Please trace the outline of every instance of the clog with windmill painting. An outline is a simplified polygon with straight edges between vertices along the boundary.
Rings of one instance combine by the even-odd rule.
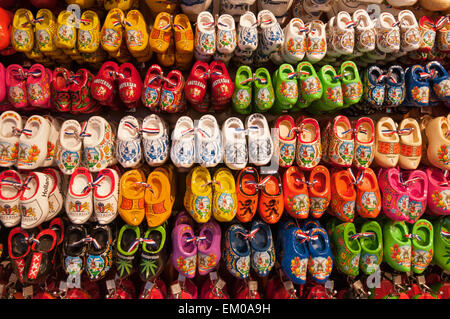
[[[271,77],[269,71],[265,68],[261,67],[256,70],[254,74],[254,103],[255,107],[259,112],[263,112],[269,110],[273,105],[275,101],[275,95]]]
[[[426,16],[422,16],[419,21],[420,37],[419,46],[418,51],[427,53],[430,52],[435,43],[436,35],[436,30],[434,22],[430,17]]]
[[[412,250],[408,227],[406,226],[405,222],[388,220],[384,225],[383,230],[384,261],[395,270],[402,272],[407,272],[411,270],[411,250]]]
[[[322,85],[320,81],[314,68],[310,62],[304,61],[297,65],[296,71],[298,80],[299,80],[302,99],[298,98],[296,105],[296,107],[301,108],[307,107],[312,102],[321,98],[323,93]]]
[[[358,239],[354,223],[349,222],[341,223],[335,226],[332,233],[333,248],[335,259],[335,264],[341,273],[350,276],[355,276],[359,275],[359,267],[361,250],[361,246]]]
[[[428,167],[426,171],[428,182],[428,197],[427,201],[428,213],[432,215],[445,215],[449,214],[450,208],[450,186],[448,182],[447,176],[440,170],[436,168]]]
[[[331,162],[334,165],[346,167],[350,167],[353,161],[354,155],[354,147],[353,130],[350,122],[348,118],[341,115],[339,115],[334,118],[332,126],[332,130],[328,147],[328,155]]]
[[[434,251],[434,235],[433,226],[431,222],[425,219],[418,219],[414,224],[411,230],[412,239],[411,240],[412,247],[411,256],[411,268],[414,273],[419,274],[424,272],[431,262],[433,257]]]
[[[381,205],[382,203],[380,189],[378,185],[377,177],[372,169],[366,168],[359,173],[362,174],[362,178],[356,185],[356,211],[358,215],[364,218],[376,218],[379,214],[381,210]]]
[[[375,133],[374,130],[375,130],[373,120],[367,117],[362,117],[356,121],[355,125],[354,144],[355,142],[353,165],[359,168],[366,168],[370,166],[374,158]]]
[[[146,182],[144,173],[140,170],[135,169],[125,172],[120,179],[120,184],[118,204],[118,212],[122,219],[128,224],[132,226],[139,226],[145,217],[145,187],[140,186]]]
[[[232,103],[233,109],[237,112],[241,114],[248,114],[251,112],[252,96],[252,82],[253,78],[252,71],[250,67],[246,65],[241,65],[237,70],[236,74],[232,99]],[[195,66],[194,64],[194,68],[191,70],[194,70]],[[196,64],[200,62],[198,61]]]
[[[426,69],[419,65],[413,65],[407,69],[405,76],[406,80],[406,98],[408,102],[414,106],[422,107],[429,105],[430,95],[430,79],[429,81],[430,74],[426,73]]]
[[[236,214],[237,197],[236,196],[236,187],[235,180],[230,170],[226,168],[221,168],[216,171],[213,178],[215,182],[213,186],[214,190],[213,197],[213,203],[212,207],[213,215],[216,220],[220,222],[228,222],[232,220]]]
[[[103,49],[109,53],[117,53],[121,46],[123,37],[123,33],[124,29],[122,24],[125,18],[123,11],[117,8],[116,8],[109,11],[106,17],[105,21],[101,30],[101,45]]]
[[[359,233],[363,235],[359,238],[359,242],[361,246],[361,255],[359,265],[360,269],[364,274],[369,275],[374,273],[380,266],[383,260],[383,236],[382,229],[379,223],[374,220],[369,221],[364,221],[361,227]]]
[[[331,198],[330,180],[331,180],[330,174],[327,168],[322,165],[318,165],[312,169],[309,179],[309,185],[310,213],[312,217],[316,218],[320,218],[329,206]]]
[[[192,29],[191,24],[188,18],[185,14],[179,14],[175,16],[173,25],[174,29],[174,33],[176,49],[177,52],[188,53],[192,53],[194,49],[194,34]]]
[[[99,48],[100,44],[100,20],[96,12],[89,10],[84,11],[81,17],[81,22],[78,34],[77,48],[80,53],[94,53]]]
[[[190,188],[192,192],[191,205],[191,211],[188,212],[196,222],[200,223],[204,223],[208,222],[211,217],[212,213],[212,207],[213,193],[211,184],[213,183],[211,176],[209,172],[205,167],[198,166],[193,169],[192,174]]]
[[[17,132],[20,132],[23,128],[23,120],[21,116],[14,111],[4,111],[0,116],[0,125],[2,128],[0,131],[0,146],[1,150],[0,155],[0,167],[10,167],[16,163],[18,155],[19,149],[18,145],[19,141],[19,136],[17,136]]]
[[[427,175],[424,171],[420,170],[413,170],[408,172],[407,170],[405,180],[408,188],[409,194],[409,212],[407,222],[410,223],[415,223],[425,212],[427,208],[428,190],[428,186],[429,184]]]
[[[316,119],[310,118],[301,118],[297,125],[298,132],[297,133],[296,161],[296,163],[301,169],[310,170],[319,164],[322,155],[321,140],[321,135],[320,128],[318,123]]]
[[[437,61],[433,61],[426,64],[425,68],[427,73],[431,74],[430,85],[433,89],[433,91],[439,100],[446,102],[450,102],[450,77],[447,70]]]
[[[295,125],[294,119],[290,115],[285,115],[278,118],[275,125],[275,130],[277,131],[277,135],[279,164],[282,167],[289,167],[293,164],[295,159],[296,141],[296,136],[294,131]]]
[[[284,206],[289,215],[295,218],[301,219],[305,219],[308,217],[310,206],[308,187],[304,174],[298,167],[294,166],[288,168],[285,172],[283,176],[283,186]]]
[[[73,12],[64,10],[59,13],[57,20],[58,30],[55,39],[55,43],[58,48],[65,50],[71,50],[76,49],[77,37],[77,30],[75,27],[75,17]]]
[[[385,169],[381,169],[378,173],[378,183],[383,196],[382,209],[386,216],[393,220],[402,221],[407,221],[409,214],[409,192],[406,184],[401,178],[400,172],[398,168],[389,168]]]
[[[149,53],[149,38],[147,26],[144,17],[140,11],[136,10],[132,10],[127,13],[126,18],[125,28],[126,36],[126,41],[127,47],[130,53],[135,57],[140,57],[144,55]]]
[[[345,61],[341,66],[340,70],[342,86],[343,98],[343,106],[346,107],[357,103],[361,100],[363,89],[357,66],[353,61]]]

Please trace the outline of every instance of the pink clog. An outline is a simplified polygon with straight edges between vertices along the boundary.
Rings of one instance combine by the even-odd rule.
[[[172,253],[172,261],[173,265],[178,272],[187,278],[192,278],[195,276],[197,263],[197,238],[194,233],[192,226],[187,224],[178,224],[172,231],[172,244],[173,248]]]
[[[380,188],[382,192],[382,209],[386,216],[395,221],[404,221],[408,220],[409,214],[409,192],[406,184],[401,181],[400,172],[398,168],[389,168],[387,169],[381,169],[378,174],[378,180]]]
[[[202,225],[199,232],[198,255],[198,271],[200,275],[205,275],[209,273],[218,267],[221,256],[221,229],[217,222],[210,220],[210,221]]]
[[[407,221],[412,224],[416,222],[423,214],[426,210],[427,206],[428,190],[428,180],[427,175],[424,171],[418,170],[409,171],[404,179],[409,193],[409,215]]]
[[[26,78],[27,70],[23,68],[17,64],[12,64],[7,67],[6,72],[6,86],[8,101],[16,108],[24,108],[28,106],[27,92],[26,87]]]
[[[47,70],[43,65],[39,64],[35,64],[28,70],[28,76],[26,81],[27,91],[27,96],[29,104],[34,107],[41,108],[48,108],[50,100],[51,95],[50,90],[50,81],[49,74]]]
[[[428,201],[427,199],[428,211],[433,215],[450,215],[450,185],[448,179],[444,175],[442,171],[438,169],[429,167],[431,168],[427,168],[426,173],[428,180]]]

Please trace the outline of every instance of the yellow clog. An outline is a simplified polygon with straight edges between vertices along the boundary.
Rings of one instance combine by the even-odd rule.
[[[149,176],[147,180],[147,186],[145,192],[145,207],[147,223],[149,227],[154,227],[162,225],[171,215],[173,204],[174,203],[171,197],[171,186],[169,178],[162,170],[154,170]]]
[[[211,176],[209,172],[206,168],[200,166],[196,166],[192,171],[191,182],[191,189],[192,195],[189,213],[197,223],[205,223],[209,221],[211,217],[212,211],[212,197]]]
[[[190,212],[192,209],[191,205],[192,203],[192,194],[191,187],[192,173],[194,169],[190,169],[190,170],[187,175],[185,180],[186,184],[186,186],[184,198],[183,203],[186,210],[186,211]]]
[[[220,168],[214,175],[214,179],[213,210],[213,215],[216,220],[220,222],[229,222],[235,217],[237,204],[235,180],[231,172],[228,168]]]
[[[155,20],[153,28],[150,34],[150,39],[149,39],[152,50],[154,52],[161,54],[165,52],[169,49],[170,42],[172,38],[172,34],[171,17],[167,12],[162,12],[157,15]]]
[[[152,0],[145,0],[146,3],[153,17],[156,17],[159,13],[164,12],[168,12],[166,13],[172,14],[176,11],[177,1],[169,0],[162,0],[158,1]]]
[[[132,10],[127,13],[125,27],[126,35],[126,42],[129,52],[134,56],[142,56],[142,52],[148,52],[148,48],[149,44],[148,40],[149,36],[147,30],[147,26],[144,17],[140,11],[136,10]]]
[[[18,9],[14,15],[12,29],[11,38],[11,42],[13,47],[15,51],[20,52],[29,52],[33,49],[34,43],[34,32],[33,21],[34,17],[31,11],[26,9]]]
[[[169,67],[174,65],[175,61],[175,47],[173,39],[170,39],[170,44],[168,50],[162,54],[160,53],[157,54],[157,59],[160,65],[165,67]]]
[[[184,14],[177,14],[174,19],[174,35],[176,46],[176,51],[182,53],[193,53],[194,49],[194,34],[188,17]]]
[[[123,34],[123,27],[122,23],[124,20],[124,14],[122,10],[116,8],[109,11],[102,28],[101,33],[101,44],[104,50],[108,52],[114,52],[118,51],[121,46],[122,42]]]
[[[44,54],[51,53],[57,50],[57,48],[54,42],[54,38],[56,34],[57,30],[57,26],[56,19],[54,15],[50,10],[46,9],[41,9],[37,12],[36,19],[36,23],[35,27],[36,31],[36,41],[38,45],[40,51],[44,53]]]
[[[96,12],[89,10],[82,13],[80,26],[78,34],[78,41],[77,46],[80,53],[92,53],[96,51],[99,47],[100,43],[100,21],[98,16]]]
[[[55,39],[55,43],[57,47],[66,50],[72,50],[76,48],[77,33],[75,26],[75,16],[71,11],[62,10],[58,16],[57,23],[57,33]]]
[[[40,51],[38,47],[36,42],[35,44],[31,50],[30,51],[26,51],[24,52],[26,56],[30,59],[34,60],[41,59],[45,59],[45,55],[41,52]]]
[[[118,212],[122,219],[128,224],[132,226],[139,226],[145,217],[145,187],[142,185],[146,184],[145,175],[141,170],[136,169],[134,170],[130,170],[123,174],[120,179],[120,183],[118,205]]]
[[[175,202],[177,186],[176,182],[177,182],[175,174],[174,166],[171,164],[166,164],[164,165],[156,168],[155,171],[162,171],[169,179],[170,184],[171,188],[170,187],[172,201]]]

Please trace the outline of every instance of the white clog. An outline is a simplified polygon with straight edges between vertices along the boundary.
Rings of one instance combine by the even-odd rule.
[[[32,115],[27,121],[19,138],[19,151],[17,165],[16,163],[17,168],[31,170],[42,166],[47,155],[47,147],[50,130],[50,126],[48,122],[44,117],[37,115]]]
[[[194,124],[191,118],[187,116],[181,116],[177,121],[171,137],[172,145],[170,151],[170,157],[173,163],[176,167],[183,168],[190,168],[194,163],[196,157],[195,148],[195,143]]]
[[[362,9],[357,9],[353,14],[353,20],[356,24],[355,31],[355,48],[360,52],[366,52],[373,51],[376,46],[376,34],[375,27],[374,23],[369,15],[366,10]]]
[[[19,148],[18,146],[19,142],[19,137],[23,127],[23,121],[20,115],[13,111],[6,111],[1,114],[0,119],[0,167],[10,167],[15,164],[16,164],[18,156]]]
[[[17,171],[13,170],[7,170],[0,173],[0,220],[4,226],[8,228],[16,226],[20,224],[21,218],[21,213],[19,208],[20,202],[20,198],[22,191],[22,177]]]
[[[336,20],[336,31],[333,38],[333,48],[339,53],[345,55],[349,55],[353,53],[355,39],[354,30],[354,23],[351,16],[348,12],[342,11],[337,14]]]
[[[217,51],[223,54],[231,54],[235,50],[237,43],[237,37],[234,18],[228,14],[224,14],[219,17],[217,23],[217,34],[216,38],[217,46]]]
[[[377,48],[381,51],[387,53],[392,53],[400,51],[400,31],[399,24],[391,13],[387,12],[382,12],[378,18],[376,19],[375,26],[377,34]]]
[[[230,169],[235,170],[245,169],[248,159],[248,153],[246,137],[244,125],[240,119],[236,117],[231,117],[226,120],[223,124],[222,129],[222,137],[224,148],[224,162]]]
[[[169,137],[167,125],[163,119],[157,115],[153,114],[146,117],[143,122],[141,131],[142,135],[143,150],[145,159],[148,165],[153,166],[158,166],[164,164],[167,160],[169,156]]]
[[[60,122],[58,120],[51,116],[44,116],[44,117],[49,123],[50,128],[48,141],[47,148],[47,155],[42,165],[44,167],[50,167],[55,165],[56,163],[55,158],[55,154],[56,144],[58,140],[60,132],[61,126]]]
[[[274,150],[274,146],[272,138],[270,129],[267,120],[262,114],[256,113],[247,117],[245,124],[246,124],[246,129],[248,133],[249,157],[249,163],[259,166],[267,165],[271,161],[273,154]]]
[[[314,63],[318,62],[325,57],[327,50],[326,34],[325,30],[325,26],[323,22],[319,20],[314,20],[305,25],[308,30],[307,37],[307,46],[306,57],[309,62]]]
[[[64,205],[64,199],[62,182],[63,178],[62,174],[59,170],[52,168],[45,168],[42,172],[50,177],[52,181],[53,185],[49,193],[48,199],[49,203],[49,211],[46,220],[47,222],[57,216],[61,211]]]
[[[122,118],[119,124],[117,133],[116,152],[116,157],[119,163],[125,168],[129,168],[138,166],[142,161],[143,158],[140,131],[141,127],[139,121],[133,116],[129,115]]]
[[[327,23],[325,27],[325,28],[327,47],[326,57],[329,58],[329,57],[334,58],[339,57],[341,54],[334,49],[334,44],[333,40],[335,36],[336,28],[337,30],[336,23],[336,17],[332,16],[330,19]]]
[[[209,56],[213,55],[216,49],[216,41],[215,22],[214,18],[211,13],[207,11],[203,11],[198,15],[197,20],[196,26],[194,47],[197,52],[203,55]]]
[[[39,172],[30,172],[27,177],[25,177],[23,182],[24,188],[20,197],[20,206],[19,204],[21,215],[21,227],[24,229],[29,229],[37,227],[46,221],[49,211],[49,196],[50,192],[53,188],[53,180],[46,174]]]
[[[92,187],[94,189],[92,176],[89,170],[83,167],[78,167],[73,173],[70,179],[70,183],[65,201],[65,210],[71,222],[75,224],[83,224],[87,222],[93,213],[93,204]]]
[[[418,22],[413,12],[409,10],[402,10],[398,15],[398,20],[400,23],[401,45],[401,50],[405,52],[409,52],[414,51],[419,49],[420,45],[420,36],[421,34]]]
[[[199,120],[197,124],[195,135],[196,151],[197,157],[197,161],[201,166],[206,167],[214,167],[218,164],[222,162],[223,156],[222,141],[222,137],[220,129],[216,119],[214,116],[208,114],[202,116]]]
[[[81,127],[79,122],[75,120],[67,120],[62,124],[58,140],[57,139],[55,160],[58,167],[65,175],[71,175],[76,168],[80,165],[82,154],[82,140],[80,136],[81,131]]]
[[[267,10],[263,10],[258,13],[258,20],[261,30],[260,35],[259,33],[260,38],[261,52],[266,55],[269,55],[274,52],[278,51],[281,47],[284,41],[284,36],[283,31],[280,25],[277,21],[273,13]]]
[[[306,52],[306,37],[305,35],[307,30],[302,20],[298,18],[293,18],[285,28],[284,31],[284,43],[281,50],[281,55],[286,63],[296,64],[301,61],[304,57]]]
[[[99,185],[94,187],[93,192],[93,196],[94,212],[97,222],[102,225],[111,223],[116,217],[118,213],[119,178],[119,175],[116,170],[107,168],[100,171],[98,174],[95,182],[93,183]]]
[[[243,52],[250,52],[250,55],[247,54],[246,56],[250,56],[252,52],[256,50],[258,45],[258,39],[257,20],[255,15],[250,10],[240,17],[239,21],[238,34],[238,48]]]

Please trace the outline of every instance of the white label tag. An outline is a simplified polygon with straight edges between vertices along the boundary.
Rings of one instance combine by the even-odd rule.
[[[67,282],[65,281],[60,281],[60,283],[59,288],[60,292],[66,292],[67,290]]]
[[[107,290],[115,290],[116,288],[115,281],[113,280],[110,280],[106,281],[106,284]]]
[[[171,287],[172,294],[175,296],[179,295],[181,292],[181,287],[177,282],[175,285],[174,283]]]
[[[215,288],[219,290],[222,290],[224,287],[226,283],[221,279],[219,278],[215,285]]]
[[[22,292],[25,299],[31,299],[33,296],[33,286],[31,285],[29,286],[24,287]]]
[[[249,284],[249,290],[252,291],[257,291],[258,289],[258,282],[256,281],[250,281]]]
[[[211,272],[210,275],[210,280],[214,282],[217,280],[217,272]]]
[[[148,281],[145,286],[144,289],[147,292],[151,292],[153,288],[154,284],[153,282]]]

